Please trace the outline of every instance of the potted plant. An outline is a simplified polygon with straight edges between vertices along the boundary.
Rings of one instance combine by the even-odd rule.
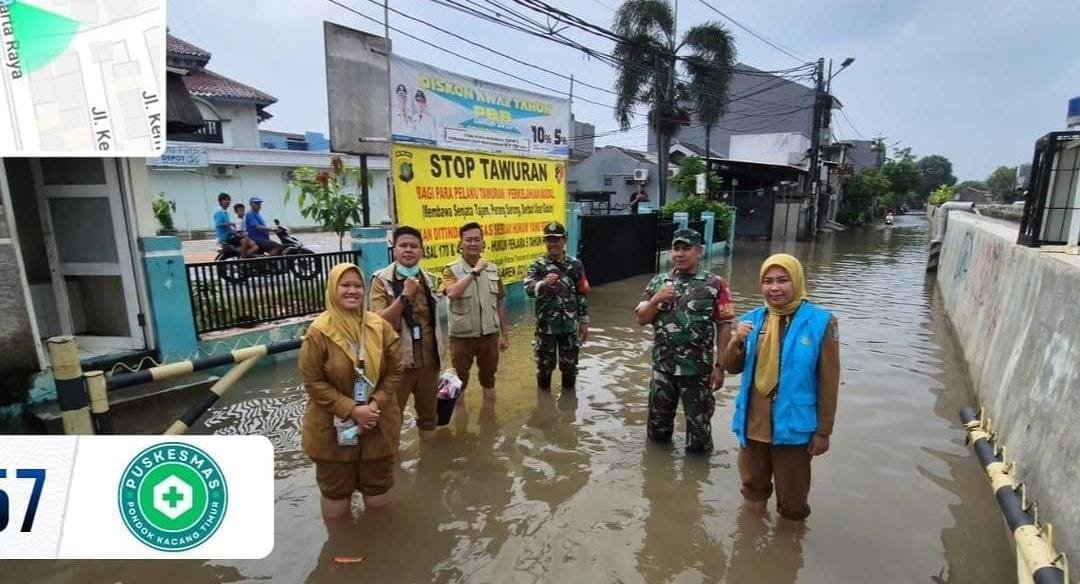
[[[165,198],[164,192],[160,192],[152,199],[152,207],[153,213],[160,226],[158,233],[159,236],[178,236],[178,231],[175,229],[172,215],[176,209],[176,202]]]

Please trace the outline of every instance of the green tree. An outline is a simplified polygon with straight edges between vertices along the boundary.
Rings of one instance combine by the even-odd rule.
[[[920,182],[918,188],[918,193],[924,200],[941,185],[954,185],[958,180],[953,174],[952,162],[942,155],[930,155],[919,159],[916,164],[920,175]]]
[[[909,200],[919,187],[921,177],[917,166],[914,161],[914,157],[910,155],[910,149],[905,149],[904,154],[886,163],[882,169],[891,186],[891,192],[895,195],[893,204],[903,204]]]
[[[648,107],[648,121],[657,138],[659,168],[666,169],[670,140],[688,114],[678,105],[685,100],[693,102],[701,121],[711,126],[726,110],[728,88],[735,64],[735,47],[733,37],[720,23],[708,22],[694,26],[683,35],[681,42],[677,43],[674,11],[668,0],[627,0],[617,9],[612,29],[619,38],[614,49],[617,66],[615,117],[624,131],[630,128],[635,104]],[[666,203],[666,181],[658,182],[660,207]],[[684,62],[687,81],[678,80],[680,59]],[[679,58],[679,51],[687,52],[687,56]]]
[[[1004,202],[1012,202],[1015,197],[1015,191],[1017,176],[1017,172],[1015,167],[998,166],[985,181],[987,186],[993,193],[996,200]]]
[[[347,190],[350,185],[358,189],[361,180],[367,180],[370,187],[372,183],[372,176],[364,177],[358,167],[346,167],[340,157],[334,156],[331,161],[331,168],[330,172],[305,167],[296,169],[286,189],[285,202],[289,202],[293,189],[299,190],[297,203],[302,216],[315,221],[325,230],[334,232],[339,238],[339,251],[343,249],[343,237],[348,230],[361,222],[362,206],[358,196]]]
[[[946,202],[952,201],[956,194],[956,189],[950,185],[942,184],[933,191],[928,198],[928,203],[932,205],[939,206]]]
[[[860,223],[868,211],[873,211],[875,203],[888,196],[893,189],[889,179],[883,170],[872,168],[864,168],[847,180],[845,187],[845,193],[841,218],[845,223]]]
[[[672,178],[672,184],[681,195],[685,197],[696,195],[697,175],[707,172],[705,162],[701,158],[694,156],[689,156],[682,160],[678,173]],[[711,193],[721,191],[724,182],[718,177],[714,176],[710,173],[707,178],[707,193]]]

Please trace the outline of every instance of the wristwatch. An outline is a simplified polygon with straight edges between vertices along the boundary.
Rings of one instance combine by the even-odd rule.
[[[479,277],[481,271],[474,269],[470,271],[470,274],[475,278]]]

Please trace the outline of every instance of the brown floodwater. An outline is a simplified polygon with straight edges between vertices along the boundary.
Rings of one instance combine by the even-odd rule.
[[[577,394],[536,391],[530,345],[531,319],[524,307],[515,313],[511,349],[502,357],[496,405],[485,408],[477,392],[469,392],[465,407],[432,443],[420,444],[411,414],[407,415],[392,506],[368,513],[357,500],[352,521],[327,527],[321,520],[313,467],[299,449],[298,420],[306,398],[291,362],[255,370],[196,427],[193,433],[266,434],[276,446],[276,544],[272,555],[259,561],[123,561],[5,562],[0,572],[3,582],[201,583],[206,582],[508,582],[953,583],[1015,582],[1014,555],[992,494],[973,454],[965,447],[956,412],[973,399],[963,364],[933,286],[925,277],[926,223],[922,216],[900,216],[893,228],[873,227],[828,236],[807,244],[738,243],[735,258],[714,260],[713,271],[730,279],[738,308],[744,312],[760,302],[755,283],[760,261],[771,252],[788,251],[805,261],[811,297],[834,311],[840,322],[843,374],[839,411],[831,452],[813,462],[812,515],[801,525],[779,520],[772,506],[763,514],[741,508],[730,415],[738,377],[728,377],[713,420],[716,453],[706,458],[684,457],[681,420],[674,446],[662,447],[645,442],[650,333],[636,326],[632,314],[647,275],[595,288],[590,301],[593,331],[584,349]],[[335,567],[334,556],[364,556],[365,563]]]

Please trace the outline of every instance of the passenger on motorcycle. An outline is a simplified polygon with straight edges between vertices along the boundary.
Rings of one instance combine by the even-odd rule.
[[[274,230],[268,227],[260,214],[262,203],[262,199],[258,197],[252,197],[249,199],[250,209],[245,216],[245,221],[248,238],[254,241],[260,251],[273,256],[280,255],[282,251],[282,246],[270,239],[270,235]]]
[[[245,207],[243,203],[238,203],[233,206],[236,217],[231,223],[233,234],[229,244],[240,249],[242,258],[248,258],[259,251],[259,246],[246,235],[245,211]]]

